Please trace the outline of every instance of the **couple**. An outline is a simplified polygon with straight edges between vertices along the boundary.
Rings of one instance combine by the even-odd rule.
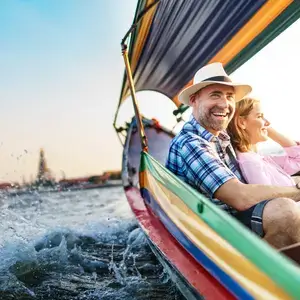
[[[258,101],[251,98],[245,98],[252,90],[251,86],[233,83],[224,70],[221,63],[214,63],[201,68],[195,75],[193,85],[182,91],[179,96],[179,101],[192,107],[192,115],[171,143],[166,165],[168,169],[180,178],[204,194],[212,201],[231,214],[251,230],[263,238],[275,248],[281,248],[295,243],[300,242],[300,208],[296,203],[300,198],[300,186],[294,182],[290,175],[300,170],[300,148],[295,141],[289,139],[275,131],[264,117]],[[268,136],[283,147],[287,154],[280,157],[262,157],[256,151],[256,143],[267,140]]]

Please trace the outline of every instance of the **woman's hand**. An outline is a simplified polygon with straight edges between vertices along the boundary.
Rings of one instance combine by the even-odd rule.
[[[277,140],[275,139],[278,139],[279,134],[280,136],[279,132],[276,131],[273,127],[269,126],[267,127],[268,137],[275,141]]]
[[[283,147],[288,147],[295,146],[297,145],[296,141],[293,140],[285,136],[274,129],[273,127],[269,126],[268,128],[267,126],[268,135],[271,139],[279,144]]]

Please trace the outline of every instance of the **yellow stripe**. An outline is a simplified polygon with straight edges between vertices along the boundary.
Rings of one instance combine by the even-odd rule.
[[[268,0],[257,12],[238,32],[208,63],[221,62],[225,65],[233,59],[237,55],[255,38],[285,9],[294,1],[292,0]],[[178,94],[171,100],[178,106],[181,104],[178,99]],[[193,78],[181,89],[182,90],[193,84]]]
[[[292,0],[268,0],[262,7],[241,29],[208,63],[217,62],[221,62],[225,65],[230,61],[240,52],[256,37],[288,6],[294,1]]]
[[[191,210],[185,204],[182,200],[154,179],[148,171],[140,172],[141,184],[148,189],[164,211],[182,232],[208,257],[226,273],[230,276],[250,293],[256,299],[292,299],[279,287],[265,274],[258,269],[255,265],[242,255],[225,240],[214,231]]]
[[[151,26],[154,15],[156,9],[156,5],[154,5],[146,14],[143,18],[141,22],[141,27],[140,25],[138,36],[135,43],[133,50],[133,54],[131,62],[131,66],[132,70],[135,70],[136,68],[137,63],[140,56],[147,37]],[[156,0],[148,0],[145,6],[145,7],[149,7]]]
[[[132,58],[130,62],[130,65],[132,73],[134,73],[143,48],[148,36],[148,33],[150,29],[155,12],[157,5],[154,5],[144,16],[141,22],[139,29],[138,35],[135,42],[132,54]],[[123,90],[122,100],[124,101],[127,96],[129,95],[128,85],[127,80],[125,86]],[[149,7],[156,0],[147,0],[147,1],[144,7]]]

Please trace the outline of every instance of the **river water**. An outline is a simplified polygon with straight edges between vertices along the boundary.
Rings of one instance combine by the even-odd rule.
[[[35,192],[26,194],[10,196],[6,194],[0,194],[0,299],[49,299],[53,300],[76,299],[99,299],[103,300],[110,299],[184,299],[177,290],[162,267],[158,262],[148,246],[146,238],[138,226],[128,205],[122,187],[112,187],[105,189],[98,189],[72,192],[42,193]]]

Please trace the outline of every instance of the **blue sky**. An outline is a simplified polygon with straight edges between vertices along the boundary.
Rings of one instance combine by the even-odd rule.
[[[0,181],[21,180],[23,174],[27,180],[32,176],[36,176],[39,148],[44,147],[49,166],[57,177],[61,176],[62,169],[68,177],[98,174],[107,169],[119,169],[121,165],[121,147],[112,125],[114,114],[118,100],[124,68],[120,47],[120,41],[132,22],[136,4],[136,0],[6,0],[0,2],[0,95],[1,99],[0,122]],[[300,23],[298,22],[233,74],[233,78],[253,85],[254,95],[260,98],[265,108],[265,113],[277,128],[293,137],[300,139],[298,120],[299,94],[297,90],[300,65],[299,55],[300,49],[296,40],[300,31]],[[143,111],[147,111],[147,116],[156,117],[168,126],[174,121],[174,117],[165,113],[173,108],[173,104],[160,96],[144,92],[137,95]],[[129,100],[120,111],[124,120],[132,114],[132,105]]]
[[[0,122],[0,159],[1,165],[0,180],[10,180],[19,179],[23,174],[28,178],[36,173],[39,147],[44,147],[49,166],[60,177],[60,170],[64,170],[67,176],[76,176],[99,173],[106,169],[120,168],[121,157],[121,147],[112,126],[113,116],[119,96],[123,69],[123,62],[120,49],[120,40],[132,22],[136,1],[123,1],[91,0],[87,1],[65,0],[25,0],[19,1],[13,0],[0,2],[0,95],[1,99]]]

